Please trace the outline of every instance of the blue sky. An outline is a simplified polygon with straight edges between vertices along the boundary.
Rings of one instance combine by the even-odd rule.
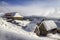
[[[30,4],[35,1],[32,0],[0,0],[1,3],[3,1],[8,3],[12,5],[25,5]]]
[[[42,6],[53,6],[51,7],[56,6],[60,6],[60,0],[0,0],[0,2],[4,1],[5,2],[11,5],[18,5],[27,6],[33,4],[39,5]],[[0,4],[1,4],[2,3],[0,3]]]

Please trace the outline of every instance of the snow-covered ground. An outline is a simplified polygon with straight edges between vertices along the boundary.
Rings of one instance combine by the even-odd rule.
[[[32,32],[29,32],[21,28],[23,27],[19,26],[18,26],[14,24],[8,22],[7,23],[5,19],[4,21],[1,17],[0,20],[0,40],[57,40],[59,39],[51,38],[52,35],[49,34],[47,37],[40,37],[42,36],[38,37],[35,33]],[[28,30],[29,30],[29,29],[28,28]],[[59,37],[60,39],[60,36]]]

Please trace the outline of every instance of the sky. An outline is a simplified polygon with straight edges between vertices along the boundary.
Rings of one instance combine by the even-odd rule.
[[[59,13],[55,13],[57,11],[55,10],[60,10],[60,0],[0,0],[0,12],[19,12],[20,14],[25,16],[26,14],[26,16],[31,15],[46,16],[48,15],[49,16],[53,15],[53,12],[54,14],[55,12],[54,16],[59,15],[60,15]]]
[[[43,6],[50,7],[48,6],[52,7],[56,7],[60,6],[59,2],[60,4],[60,0],[0,0],[0,6],[2,2],[5,2],[11,5],[16,5],[27,6],[33,4],[39,5],[40,7],[40,5]]]

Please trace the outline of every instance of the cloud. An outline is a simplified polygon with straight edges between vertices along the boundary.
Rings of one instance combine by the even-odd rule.
[[[55,5],[52,6],[52,4],[53,2],[50,2],[50,4],[48,2],[46,3],[46,2],[43,3],[42,1],[40,4],[38,1],[37,2],[35,1],[35,2],[33,2],[33,4],[27,5],[26,6],[22,6],[22,5],[10,5],[10,4],[4,1],[4,2],[2,2],[2,5],[0,5],[0,12],[4,12],[5,14],[6,12],[19,12],[21,15],[23,15],[23,16],[37,15],[37,16],[48,16],[48,15],[50,16],[53,15],[53,13],[55,12],[55,8],[59,8],[59,6],[55,6],[58,5],[58,3]],[[54,4],[56,1],[54,1]],[[50,15],[50,14],[52,14]],[[54,15],[56,15],[54,14]],[[58,2],[58,1],[57,1]],[[41,3],[42,3],[42,4]]]
[[[10,12],[18,12],[23,15],[26,16],[35,15],[42,16],[40,15],[44,16],[48,15],[49,11],[50,13],[52,8],[46,8],[38,7],[34,5],[35,6],[32,5],[30,6],[24,6],[26,7],[22,6],[4,6],[0,7],[1,12],[5,12],[3,13]],[[47,12],[48,10],[48,14]]]

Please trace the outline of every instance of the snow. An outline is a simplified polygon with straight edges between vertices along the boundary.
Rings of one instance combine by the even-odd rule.
[[[22,20],[24,21],[20,20],[14,20],[18,23],[19,23],[20,26],[25,26],[29,24],[30,22],[31,21]]]
[[[57,28],[57,26],[54,21],[50,20],[46,21],[48,20],[44,21],[43,22],[43,23],[45,27],[47,30],[47,31],[52,29]]]
[[[20,13],[15,13],[14,17],[24,17],[19,14]]]
[[[0,12],[0,16],[3,16],[5,14],[2,12]]]
[[[14,36],[14,34],[19,35],[24,38],[25,38],[26,36],[26,40],[27,39],[26,34],[30,40],[30,37],[31,39],[32,34],[27,32],[23,30],[22,29],[22,28],[15,25],[15,26],[12,24],[5,21],[1,19],[0,20],[1,24],[0,22],[0,31],[4,32],[3,33],[2,36],[5,36],[3,34],[5,33],[6,35],[7,31],[9,35],[10,34],[12,33]],[[35,35],[34,34],[32,39],[33,39],[38,36]],[[10,33],[9,34],[9,32],[10,32]],[[31,35],[28,35],[29,34]],[[19,36],[18,35],[18,37],[19,37]],[[34,36],[35,36],[35,37],[34,38]],[[24,37],[24,36],[25,36],[25,37]]]
[[[57,33],[55,34],[49,33],[47,36],[51,38],[58,39],[60,39],[60,35]]]
[[[35,23],[32,23],[28,24],[25,30],[29,31],[30,32],[34,32],[37,26]]]
[[[1,18],[0,19],[0,40],[55,40],[57,39],[53,39],[48,37],[38,37],[35,33],[31,32],[28,32],[23,29],[19,26],[12,24],[8,22],[7,22]]]

